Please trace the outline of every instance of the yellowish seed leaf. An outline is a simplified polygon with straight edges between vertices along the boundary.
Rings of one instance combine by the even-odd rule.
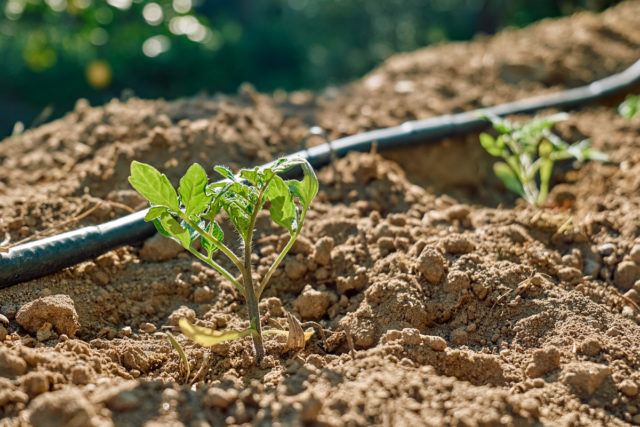
[[[220,331],[204,327],[192,325],[187,319],[183,318],[179,320],[179,325],[184,335],[186,336],[201,346],[208,347],[224,342],[244,337],[251,334],[251,330],[249,329],[242,331],[238,331],[226,330]]]

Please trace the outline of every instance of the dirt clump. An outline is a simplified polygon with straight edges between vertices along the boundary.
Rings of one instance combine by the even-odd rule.
[[[70,337],[74,337],[79,327],[78,319],[73,300],[67,295],[52,295],[39,298],[24,305],[19,309],[16,315],[16,320],[18,324],[31,333],[38,333],[47,323],[49,329],[53,326],[60,334],[64,334]]]

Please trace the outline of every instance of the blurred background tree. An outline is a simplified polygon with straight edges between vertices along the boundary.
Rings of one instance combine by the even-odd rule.
[[[71,109],[78,98],[88,98],[92,104],[100,104],[128,89],[145,98],[172,98],[192,95],[198,92],[234,91],[243,81],[251,82],[259,91],[314,89],[347,82],[364,74],[393,53],[407,51],[446,40],[468,40],[478,33],[491,34],[507,26],[522,26],[545,17],[564,16],[584,9],[599,11],[620,1],[613,0],[276,0],[266,1],[244,0],[225,1],[183,0],[0,0],[0,137],[10,134],[16,122],[21,121],[28,127],[59,116]]]

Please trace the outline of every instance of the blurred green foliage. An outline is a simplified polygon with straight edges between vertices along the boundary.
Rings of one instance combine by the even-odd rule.
[[[41,120],[58,116],[69,110],[79,97],[88,98],[92,104],[101,103],[127,89],[142,97],[169,98],[194,94],[202,90],[232,92],[244,81],[251,82],[260,90],[319,88],[357,78],[395,52],[407,51],[445,40],[467,40],[480,32],[490,34],[507,26],[522,26],[542,18],[566,15],[582,9],[601,10],[619,1],[613,0],[394,0],[273,0],[269,1],[139,0],[0,0],[0,136],[9,134],[18,119],[28,127]]]

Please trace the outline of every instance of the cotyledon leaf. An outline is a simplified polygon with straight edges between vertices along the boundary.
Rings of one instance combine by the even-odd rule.
[[[251,328],[240,331],[224,330],[220,331],[191,324],[186,318],[179,319],[179,325],[184,335],[198,344],[203,346],[208,347],[221,343],[245,337],[250,335],[254,332]],[[279,330],[263,330],[263,335],[277,334],[289,336],[289,331]],[[309,328],[304,333],[304,342],[308,341],[314,333],[313,329]]]
[[[253,330],[251,329],[247,329],[243,331],[238,331],[226,330],[220,331],[212,329],[191,324],[186,318],[179,319],[179,325],[183,334],[198,344],[205,347],[209,347],[220,343],[244,337],[250,335]]]
[[[486,151],[491,155],[497,157],[502,155],[502,147],[499,146],[494,138],[490,135],[486,133],[481,133],[479,136],[481,144]]]

